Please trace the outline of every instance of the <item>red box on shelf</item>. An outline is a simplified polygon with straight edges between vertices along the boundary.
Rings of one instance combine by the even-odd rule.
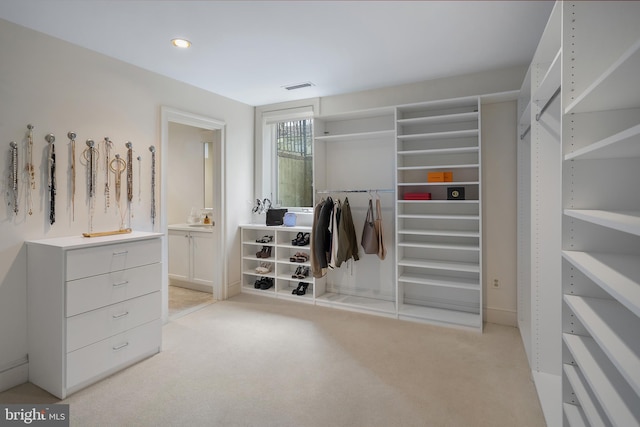
[[[405,193],[404,198],[404,200],[431,200],[431,193]]]

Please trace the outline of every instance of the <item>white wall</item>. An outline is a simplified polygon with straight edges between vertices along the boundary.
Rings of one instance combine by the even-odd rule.
[[[142,156],[142,202],[135,201],[132,228],[150,231],[150,144],[160,148],[160,106],[166,106],[225,121],[226,125],[226,223],[225,237],[228,285],[240,281],[238,224],[251,220],[247,202],[252,199],[253,177],[253,108],[249,106],[152,73],[5,21],[0,21],[0,142],[4,148],[0,150],[0,168],[2,200],[6,204],[9,142],[14,140],[20,144],[22,156],[27,123],[34,124],[34,159],[38,176],[37,190],[34,194],[34,215],[26,216],[24,183],[21,187],[20,212],[15,216],[9,207],[0,212],[0,390],[25,381],[27,352],[26,341],[26,259],[25,240],[80,234],[88,229],[89,218],[86,193],[85,168],[77,161],[77,187],[75,199],[75,220],[71,216],[68,131],[76,131],[78,156],[88,138],[101,142],[106,135],[115,142],[115,152],[123,153],[126,140],[133,142],[134,156]],[[45,166],[43,159],[46,143],[43,137],[49,133],[55,133],[58,171],[57,220],[53,226],[49,225],[43,190]],[[117,229],[120,223],[119,215],[113,207],[105,213],[103,196],[99,190],[94,215],[94,231]],[[158,169],[158,180],[169,178]],[[159,231],[160,218],[156,218],[155,230]],[[158,152],[157,166],[163,153]],[[159,200],[160,181],[156,187]]]
[[[482,105],[482,167],[483,197],[483,227],[485,235],[483,242],[484,284],[485,319],[489,322],[517,326],[517,247],[516,202],[517,170],[516,101]],[[498,280],[498,288],[494,287],[494,280]]]

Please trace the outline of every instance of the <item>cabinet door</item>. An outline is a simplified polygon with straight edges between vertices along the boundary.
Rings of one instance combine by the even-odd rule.
[[[212,285],[213,283],[214,249],[213,251],[214,240],[212,237],[212,233],[204,232],[191,232],[192,256],[192,281],[199,284]]]
[[[189,232],[181,231],[170,231],[168,233],[168,244],[169,248],[168,252],[168,269],[170,278],[178,280],[189,281],[190,244]]]

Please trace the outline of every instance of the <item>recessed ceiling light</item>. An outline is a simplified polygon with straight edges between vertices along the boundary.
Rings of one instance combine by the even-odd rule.
[[[176,38],[171,41],[174,46],[180,48],[187,48],[191,46],[191,42],[189,40],[178,38]]]

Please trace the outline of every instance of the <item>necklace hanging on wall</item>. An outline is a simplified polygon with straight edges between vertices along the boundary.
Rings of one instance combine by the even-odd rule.
[[[76,220],[75,219],[75,197],[76,175],[76,167],[75,162],[76,154],[75,143],[76,133],[70,131],[66,134],[70,141],[71,159],[70,167],[71,183],[71,195],[72,217],[72,221]]]
[[[11,160],[10,158],[11,166],[11,187],[13,207],[14,214],[18,214],[18,144],[14,141],[10,141]]]
[[[33,204],[32,197],[32,193],[35,189],[35,169],[33,161],[33,131],[34,127],[32,124],[28,124],[26,155],[26,162],[25,169],[28,176],[27,195],[27,202],[28,214],[32,216],[32,208]]]
[[[142,168],[141,167],[142,163],[142,159],[141,156],[137,156],[138,166],[138,203],[141,203],[141,180],[142,182],[141,176],[141,172]]]
[[[86,142],[87,147],[83,152],[83,158],[87,167],[87,189],[89,200],[89,231],[93,232],[93,219],[95,204],[95,198],[97,167],[98,153],[96,149],[94,140],[88,139]]]
[[[126,171],[127,187],[127,208],[129,215],[129,222],[128,226],[131,227],[131,219],[133,216],[132,208],[133,192],[133,153],[132,144],[129,140],[125,145],[127,149]]]
[[[156,150],[152,144],[149,148],[151,155],[151,216],[151,221],[153,226],[155,223],[156,212],[155,189],[156,162],[156,156],[155,158]]]
[[[105,186],[104,190],[105,200],[105,212],[110,206],[110,161],[111,163],[110,153],[113,146],[113,142],[108,138],[110,137],[105,137],[104,140],[105,162]]]
[[[121,206],[120,202],[121,194],[121,177],[122,173],[126,170],[127,166],[126,161],[120,157],[120,154],[116,154],[114,159],[111,160],[110,165],[110,170],[114,173],[115,177],[114,181],[115,187],[115,192],[116,204],[117,204],[121,219],[120,229],[124,229],[124,217]]]
[[[50,203],[49,208],[49,220],[51,225],[55,223],[55,206],[56,184],[56,172],[55,141],[55,137],[52,133],[45,135],[45,140],[49,143],[48,172],[48,178],[49,200]]]

